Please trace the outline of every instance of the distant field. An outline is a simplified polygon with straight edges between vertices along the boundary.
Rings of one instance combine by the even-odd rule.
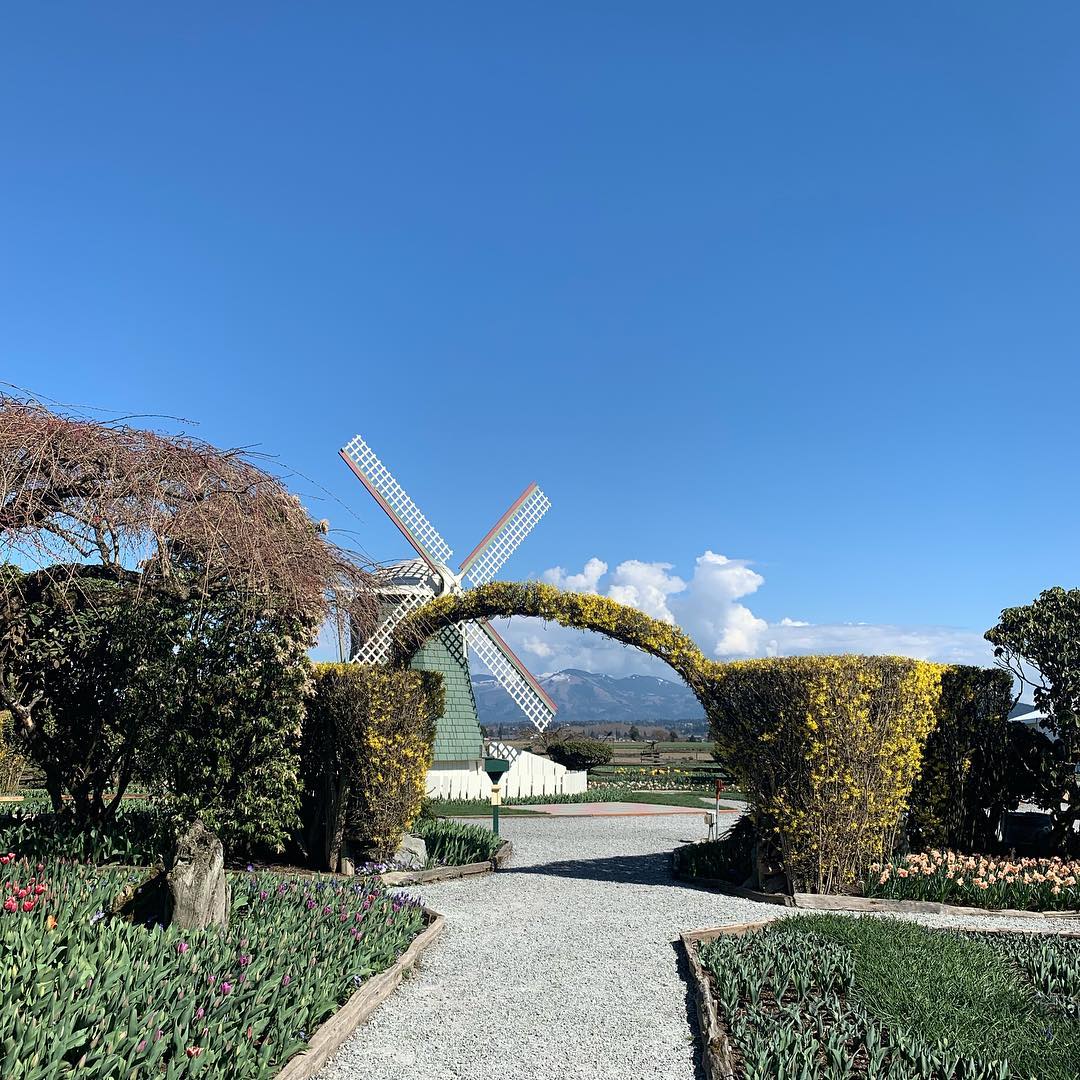
[[[704,762],[713,760],[712,755],[714,745],[710,742],[699,742],[695,743],[683,741],[670,742],[658,741],[655,746],[655,752],[665,759],[695,760]],[[649,743],[645,741],[616,741],[607,744],[612,747],[614,760],[638,761],[642,754],[651,754]],[[528,739],[504,740],[506,744],[520,750],[528,750],[533,743]]]

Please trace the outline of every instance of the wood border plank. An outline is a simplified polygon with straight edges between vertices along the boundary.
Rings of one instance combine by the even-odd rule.
[[[423,884],[428,884],[492,872],[503,866],[512,854],[512,842],[505,838],[500,843],[492,859],[480,862],[455,866],[436,867],[428,870],[414,871],[390,871],[380,875],[382,882],[389,887],[400,887]]]

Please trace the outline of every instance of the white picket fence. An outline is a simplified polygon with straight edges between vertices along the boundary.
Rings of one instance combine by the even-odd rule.
[[[509,770],[504,774],[501,786],[503,798],[580,793],[587,791],[587,773],[583,771],[572,771],[546,758],[527,752],[520,752],[513,761]],[[450,767],[434,767],[429,770],[427,778],[427,795],[433,798],[464,799],[490,799],[491,783],[485,772],[481,760],[464,764],[455,764]]]

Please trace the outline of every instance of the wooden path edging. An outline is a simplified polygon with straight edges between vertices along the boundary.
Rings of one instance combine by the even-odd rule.
[[[382,882],[389,887],[396,887],[435,883],[479,874],[490,873],[502,867],[512,855],[512,842],[505,838],[500,843],[492,859],[459,866],[442,866],[420,871],[390,871],[380,875]]]
[[[940,914],[960,916],[984,916],[1060,920],[1068,922],[1080,922],[1080,911],[1070,910],[1035,911],[1011,909],[992,909],[919,900],[895,900],[836,894],[818,894],[799,892],[793,894],[769,893],[732,884],[721,879],[703,878],[688,874],[682,869],[680,853],[694,845],[683,845],[672,852],[672,874],[678,880],[687,884],[696,885],[731,896],[802,910],[905,913],[914,914]]]
[[[722,934],[743,934],[756,931],[770,924],[773,920],[733,925],[728,927],[681,933],[680,939],[690,970],[702,1042],[702,1063],[705,1080],[735,1080],[736,1076],[733,1047],[719,1018],[711,985],[699,955],[699,945]]]
[[[723,1026],[720,1022],[710,980],[699,955],[700,945],[722,935],[742,935],[755,932],[774,924],[776,919],[680,933],[680,940],[691,974],[691,981],[702,1040],[702,1064],[706,1080],[737,1080],[733,1047]],[[963,929],[965,933],[1023,934],[1040,932],[1008,928]],[[1080,931],[1049,931],[1054,936],[1080,940]],[[979,913],[994,915],[1001,912],[988,911]],[[966,912],[972,909],[959,909]]]
[[[445,920],[442,914],[423,908],[430,923],[413,941],[392,967],[368,980],[314,1032],[306,1049],[289,1060],[276,1075],[275,1080],[310,1080],[355,1031],[396,988],[406,974],[416,966],[422,953],[434,942],[444,927]]]

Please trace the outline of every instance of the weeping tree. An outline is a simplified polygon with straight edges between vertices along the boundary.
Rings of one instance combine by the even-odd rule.
[[[128,785],[137,779],[162,792],[188,818],[198,813],[244,840],[280,840],[297,805],[296,737],[307,679],[306,653],[327,618],[370,627],[377,611],[368,573],[355,556],[332,543],[281,480],[243,451],[219,449],[199,440],[50,409],[32,400],[0,394],[0,708],[11,713],[13,738],[44,774],[55,809],[88,824],[109,819]]]

